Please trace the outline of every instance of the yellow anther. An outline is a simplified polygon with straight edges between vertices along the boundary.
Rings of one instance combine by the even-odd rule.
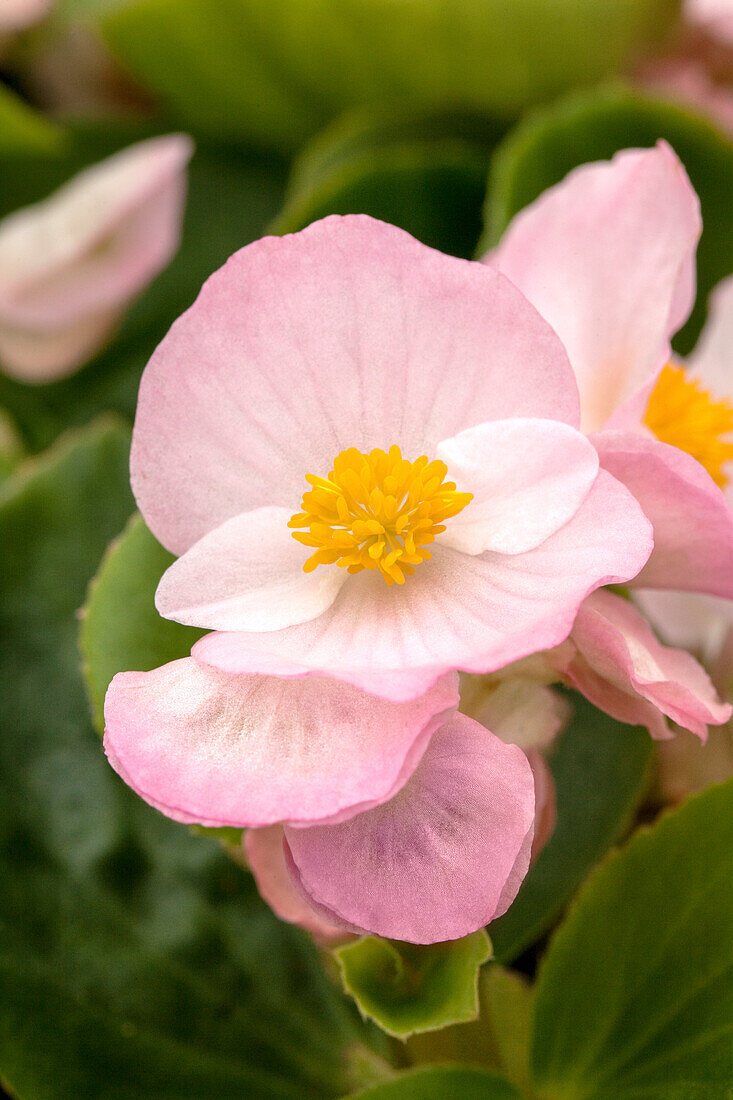
[[[403,459],[399,446],[392,445],[387,452],[376,448],[366,455],[353,447],[344,450],[334,460],[328,479],[308,474],[305,479],[312,488],[303,495],[302,510],[290,519],[288,527],[308,529],[292,533],[296,540],[315,551],[304,564],[304,571],[311,572],[320,564],[335,564],[353,574],[365,569],[378,570],[388,585],[404,583],[405,577],[414,574],[414,566],[432,558],[426,547],[445,529],[444,521],[458,514],[472,500],[472,494],[457,491],[455,483],[445,481],[448,469],[443,462],[422,456],[413,462]]]
[[[663,369],[648,404],[644,422],[657,438],[688,453],[704,466],[716,483],[724,489],[729,479],[722,467],[733,460],[733,442],[727,441],[733,430],[733,407],[726,400],[716,401],[694,380],[688,377],[683,368],[667,364]]]

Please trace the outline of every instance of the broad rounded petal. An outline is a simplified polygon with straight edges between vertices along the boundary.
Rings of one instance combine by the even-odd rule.
[[[306,901],[304,895],[295,885],[286,864],[283,848],[283,825],[278,824],[267,827],[247,830],[242,840],[248,864],[253,875],[260,895],[281,919],[304,928],[319,939],[327,942],[344,938],[350,931],[344,926],[324,918]]]
[[[700,464],[685,452],[639,433],[604,431],[591,438],[599,453],[601,465],[632,492],[652,524],[654,532],[654,550],[647,564],[634,581],[636,586],[697,591],[728,598],[733,597],[733,514],[723,494]]]
[[[444,670],[456,668],[474,672],[492,672],[512,661],[561,643],[567,636],[581,601],[597,586],[634,577],[648,557],[652,546],[650,526],[633,498],[619,483],[602,471],[575,517],[536,549],[522,555],[485,554],[472,557],[436,544],[431,560],[420,565],[404,586],[387,587],[374,571],[351,576],[329,609],[316,619],[289,629],[265,634],[239,633],[210,633],[197,642],[191,654],[197,659],[232,672],[254,671],[284,676],[328,675],[398,701],[424,692]]]
[[[352,445],[363,451],[398,444],[407,458],[432,457],[439,442],[483,421],[516,416],[544,417],[578,424],[577,389],[563,348],[553,331],[509,282],[480,264],[449,257],[420,244],[403,231],[363,216],[332,216],[290,236],[265,238],[239,251],[207,281],[194,305],[175,323],[146,368],[140,390],[131,461],[133,489],[148,524],[163,544],[178,554],[231,516],[273,503],[296,511],[309,473],[326,476],[336,455]]]
[[[74,371],[103,347],[114,333],[120,321],[120,310],[115,309],[94,314],[58,330],[47,330],[28,328],[19,328],[0,319],[0,363],[5,374],[27,383],[43,383],[63,377]]]
[[[557,421],[516,418],[482,424],[441,443],[437,455],[447,463],[450,477],[462,491],[471,492],[474,499],[456,516],[449,520],[440,543],[469,554],[479,554],[487,550],[508,554],[519,554],[533,549],[555,532],[575,514],[591,488],[598,472],[598,455],[585,437],[572,427]]]
[[[733,275],[718,284],[710,297],[708,319],[696,348],[688,360],[688,369],[716,399],[733,399]]]
[[[162,616],[184,623],[210,629],[227,630],[272,631],[310,620],[324,612],[332,603],[349,574],[343,568],[327,568],[305,573],[302,567],[308,551],[293,538],[287,525],[290,515],[286,510],[273,507],[259,509],[231,519],[202,539],[168,569],[161,580],[156,595],[156,607]]]
[[[307,894],[349,923],[380,935],[416,943],[429,943],[462,937],[487,924],[497,913],[500,903],[511,903],[502,893],[520,854],[532,836],[534,819],[534,779],[526,756],[515,746],[506,745],[483,727],[463,715],[457,715],[434,734],[423,759],[408,783],[393,799],[342,824],[284,831],[299,882]]]
[[[580,166],[514,218],[497,250],[488,259],[524,292],[563,340],[576,374],[581,396],[581,417],[584,430],[597,430],[667,357],[669,338],[684,321],[694,301],[694,254],[701,226],[698,200],[678,159],[662,141],[654,149],[622,151],[612,161]]]
[[[445,676],[429,693],[409,704],[394,705],[328,679],[298,680],[250,676],[231,676],[201,666],[188,657],[149,672],[120,672],[111,683],[105,702],[105,749],[114,768],[140,796],[173,819],[206,825],[257,826],[283,821],[302,822],[346,817],[391,796],[404,783],[418,762],[431,733],[457,705],[457,676]]]
[[[647,725],[652,736],[663,737],[670,736],[661,714],[704,739],[708,724],[718,725],[728,720],[732,708],[721,702],[707,674],[689,653],[664,646],[659,642],[643,617],[628,601],[609,592],[596,592],[586,600],[578,615],[570,637],[579,652],[567,670],[567,678],[597,706],[623,721],[631,721]],[[649,704],[662,714],[649,713]],[[620,694],[628,698],[619,701]]]

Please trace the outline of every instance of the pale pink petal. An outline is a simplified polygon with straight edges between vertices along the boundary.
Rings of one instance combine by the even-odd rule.
[[[0,0],[0,33],[22,30],[41,20],[47,14],[54,0]]]
[[[442,442],[436,451],[448,466],[449,475],[461,491],[473,493],[473,499],[459,514],[448,521],[440,543],[469,554],[479,554],[486,550],[509,554],[518,554],[534,549],[573,517],[590,490],[598,471],[598,457],[593,447],[581,433],[566,424],[549,420],[514,418],[480,425]]]
[[[696,653],[709,669],[716,662],[733,624],[733,601],[690,592],[644,589],[634,589],[633,599],[665,643]]]
[[[723,494],[702,466],[691,456],[654,438],[631,432],[605,431],[591,437],[599,453],[601,465],[632,492],[652,524],[654,532],[654,550],[647,564],[633,583],[641,587],[692,590],[729,598],[733,596],[733,515]]]
[[[267,827],[247,830],[242,840],[248,864],[253,875],[260,895],[282,920],[298,925],[311,933],[320,940],[327,942],[344,938],[349,932],[343,925],[324,919],[305,899],[304,895],[295,885],[286,864],[283,848],[283,825],[278,824]]]
[[[142,379],[132,450],[132,485],[146,521],[163,544],[178,554],[231,516],[273,503],[297,512],[307,473],[326,476],[337,453],[352,446],[364,451],[398,444],[406,458],[434,457],[437,443],[483,421],[517,416],[544,417],[577,424],[577,393],[564,349],[550,328],[510,283],[482,265],[446,256],[421,244],[397,228],[360,216],[333,216],[290,236],[265,238],[241,250],[207,281],[193,307],[176,322],[153,356]]]
[[[516,744],[528,753],[548,748],[570,717],[570,708],[566,699],[551,687],[523,676],[513,676],[495,685],[483,698],[479,706],[471,714],[505,742]],[[462,705],[461,709],[466,713],[466,708]]]
[[[226,675],[184,658],[150,672],[118,673],[108,690],[105,705],[105,749],[114,768],[141,797],[176,820],[206,825],[259,826],[286,820],[301,822],[345,817],[390,796],[408,778],[420,758],[431,733],[457,705],[457,679],[453,674],[442,679],[424,696],[408,704],[395,705],[362,693],[351,687],[324,679],[302,680]]]
[[[307,894],[349,923],[380,935],[421,944],[457,938],[471,933],[495,918],[501,902],[508,905],[512,899],[501,896],[512,871],[516,890],[527,867],[515,868],[519,856],[531,843],[534,818],[534,779],[526,756],[515,746],[508,746],[465,715],[457,715],[437,731],[413,776],[397,795],[388,802],[341,824],[295,829],[286,826],[285,833],[293,867]]]
[[[156,607],[162,616],[184,623],[217,630],[272,631],[307,621],[319,615],[329,607],[349,575],[345,569],[333,567],[305,573],[302,566],[309,552],[294,539],[287,525],[291,513],[281,508],[271,507],[258,509],[227,521],[198,542],[166,571],[156,592]]]
[[[684,7],[684,13],[686,20],[702,29],[709,34],[732,46],[733,46],[733,2],[729,0],[685,0]]]
[[[113,335],[121,319],[121,310],[115,309],[89,315],[61,328],[45,331],[14,326],[0,320],[0,364],[4,372],[29,383],[43,383],[63,377],[93,356]]]
[[[169,261],[179,244],[185,191],[185,166],[193,151],[189,137],[172,135],[142,142],[81,173],[45,201],[11,214],[0,225],[0,350],[8,356],[2,363],[9,372],[28,381],[51,376],[47,345],[56,335],[66,351],[64,362],[56,367],[56,376],[79,365],[81,357],[88,358],[107,335],[110,325],[102,325],[103,318],[117,318],[128,304]],[[94,324],[101,328],[96,347],[89,334]],[[75,343],[72,329],[78,325],[80,334]]]
[[[535,786],[535,824],[530,856],[530,861],[534,862],[553,834],[556,823],[556,789],[553,775],[542,753],[536,750],[531,750],[527,755],[533,773]]]
[[[515,217],[489,262],[505,273],[534,304],[562,339],[576,374],[581,396],[581,417],[584,430],[599,429],[623,401],[638,389],[669,355],[669,339],[686,318],[694,300],[694,254],[701,227],[698,201],[680,162],[663,141],[654,149],[624,151],[611,161],[579,167]]]
[[[699,380],[715,399],[733,401],[733,275],[719,283],[710,297],[708,319],[695,349],[688,359],[688,369],[690,374]]]
[[[664,646],[658,641],[642,615],[626,600],[607,591],[591,594],[582,606],[570,637],[579,652],[564,671],[565,678],[596,705],[622,721],[647,725],[652,736],[665,738],[670,734],[662,715],[705,739],[708,724],[718,725],[728,720],[732,708],[721,702],[707,674],[688,652]]]
[[[611,477],[602,471],[575,517],[534,551],[514,556],[491,553],[471,557],[436,544],[432,559],[420,565],[404,586],[387,587],[376,572],[363,572],[348,579],[330,608],[318,618],[286,630],[263,633],[218,633],[206,635],[194,646],[193,657],[232,672],[258,672],[284,676],[328,675],[397,701],[423,693],[443,671],[455,668],[476,672],[491,672],[521,657],[558,644],[567,636],[581,601],[597,586],[634,577],[646,560],[652,547],[650,527],[633,497]]]

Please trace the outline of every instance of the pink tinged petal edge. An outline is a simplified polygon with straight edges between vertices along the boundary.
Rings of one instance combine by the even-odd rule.
[[[360,215],[326,218],[293,235],[265,238],[239,251],[206,282],[193,306],[178,319],[153,355],[141,383],[131,459],[132,486],[146,522],[165,546],[178,555],[230,517],[262,506],[277,505],[297,512],[307,473],[326,476],[338,452],[353,445],[363,451],[398,444],[407,458],[434,457],[439,442],[483,421],[513,417],[539,417],[579,423],[577,388],[563,347],[550,327],[509,281],[478,263],[449,257],[424,246],[397,228]]]
[[[325,919],[310,905],[295,884],[288,869],[283,848],[284,833],[282,825],[276,824],[267,827],[247,830],[243,838],[243,845],[249,867],[254,877],[259,893],[276,914],[283,920],[302,927],[320,940],[327,942],[343,939],[351,930],[336,922]]]
[[[194,148],[187,135],[175,134],[140,142],[85,170],[44,201],[11,214],[0,223],[0,356],[5,370],[26,381],[42,381],[67,373],[93,354],[107,337],[132,299],[169,262],[179,245],[185,194],[185,168]]]
[[[575,429],[558,421],[515,418],[478,425],[438,444],[437,454],[448,466],[448,475],[461,491],[471,492],[474,498],[460,513],[447,522],[447,529],[440,537],[441,544],[474,556],[488,550],[508,554],[519,554],[534,549],[573,517],[592,487],[598,471],[598,455],[585,437]]]
[[[428,943],[459,938],[485,925],[510,904],[528,867],[534,821],[534,778],[527,759],[518,747],[505,744],[473,720],[458,714],[434,734],[424,757],[409,782],[392,800],[343,824],[284,830],[292,865],[301,886],[313,900],[347,922],[380,935],[416,943]]]
[[[654,550],[647,564],[633,582],[638,587],[675,589],[700,592],[729,598],[733,596],[733,515],[724,495],[701,465],[689,455],[654,438],[631,432],[604,431],[593,436],[592,441],[598,450],[601,466],[626,486],[636,498],[652,525],[654,533]]]
[[[187,657],[149,672],[120,672],[111,683],[105,702],[105,749],[113,767],[141,797],[173,819],[213,826],[260,826],[282,821],[298,823],[345,818],[392,796],[413,772],[432,733],[458,705],[457,677],[449,674],[413,703],[396,705],[364,694],[347,685],[321,679],[291,680],[268,677],[230,676],[202,666]]]
[[[556,789],[553,775],[544,757],[541,752],[535,750],[528,752],[527,757],[533,772],[535,787],[535,823],[530,855],[530,862],[534,862],[551,837],[554,831],[557,817],[556,810]]]
[[[625,150],[610,161],[581,166],[515,216],[498,248],[486,259],[517,285],[558,333],[566,348],[578,380],[583,430],[598,430],[612,414],[668,358],[670,337],[688,316],[695,297],[694,254],[701,227],[699,204],[682,165],[668,145],[661,141],[653,150]]]
[[[579,652],[566,670],[566,678],[596,705],[622,721],[646,725],[653,737],[665,738],[671,735],[662,715],[705,740],[708,724],[718,725],[728,720],[732,712],[731,707],[721,702],[707,674],[689,653],[661,645],[640,613],[627,601],[609,592],[596,592],[586,600],[578,615],[570,637]]]
[[[343,568],[321,568],[309,573],[302,571],[310,550],[294,540],[287,524],[291,514],[285,509],[272,507],[259,509],[229,520],[199,541],[165,572],[156,592],[156,608],[162,616],[184,623],[211,629],[228,630],[273,631],[313,619],[330,607],[349,575]]]
[[[432,560],[420,565],[405,586],[388,588],[379,576],[366,572],[350,577],[329,609],[316,619],[284,630],[265,633],[212,633],[199,640],[191,651],[194,659],[230,672],[256,672],[289,677],[327,675],[399,702],[424,692],[446,670],[456,668],[471,672],[491,672],[519,658],[559,644],[567,637],[580,604],[588,593],[605,584],[628,580],[638,573],[652,550],[651,528],[633,497],[603,470],[574,518],[533,551],[515,556],[488,553],[471,557],[436,544]]]

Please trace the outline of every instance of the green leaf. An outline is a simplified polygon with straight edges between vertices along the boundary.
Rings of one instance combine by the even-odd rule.
[[[80,642],[85,664],[84,669],[96,726],[101,735],[104,729],[103,704],[107,688],[117,671],[148,671],[176,659],[188,656],[193,645],[203,632],[162,618],[155,609],[154,594],[161,576],[175,558],[153,538],[140,515],[135,515],[122,534],[111,544],[90,587],[82,619]]]
[[[599,711],[580,696],[573,694],[574,716],[568,728],[562,733],[548,761],[555,780],[557,800],[557,824],[553,835],[531,868],[515,901],[505,915],[490,925],[490,932],[497,959],[510,962],[545,932],[591,869],[628,827],[645,789],[653,745],[646,730],[621,724]]]
[[[508,117],[561,91],[623,72],[668,31],[680,4],[675,0],[553,0],[408,0],[218,0],[214,7],[209,0],[128,0],[101,17],[101,27],[111,49],[148,89],[162,96],[188,126],[229,138],[253,140],[264,145],[292,149],[347,108],[380,104],[472,110]]]
[[[733,1070],[733,780],[696,796],[646,830],[637,833],[624,850],[611,856],[588,880],[571,913],[554,938],[542,964],[537,987],[532,1071],[542,1098],[610,1100],[643,1097],[719,1100],[729,1096]]]
[[[111,410],[131,420],[134,414],[140,375],[149,357],[174,320],[192,303],[205,279],[235,251],[259,236],[280,205],[285,173],[280,161],[262,159],[240,150],[227,150],[200,144],[189,167],[189,189],[181,248],[167,270],[144,292],[130,310],[116,338],[93,362],[71,378],[43,386],[28,386],[0,376],[0,403],[12,413],[32,450],[43,450],[65,427],[83,425],[102,411]],[[79,124],[70,132],[68,150],[62,155],[44,158],[0,155],[0,216],[46,196],[78,170],[151,133],[136,126],[108,122]]]
[[[62,152],[64,146],[65,136],[63,129],[33,109],[5,85],[0,82],[0,157],[7,155],[25,155],[33,157]]]
[[[0,483],[13,471],[24,455],[23,443],[17,430],[11,418],[4,410],[0,409]]]
[[[349,1090],[348,1051],[368,1035],[326,977],[316,951],[303,934],[277,921],[257,896],[251,878],[210,840],[194,836],[141,802],[109,768],[90,722],[76,653],[76,613],[100,556],[133,508],[128,486],[128,433],[115,425],[98,424],[60,442],[46,455],[23,464],[0,489],[0,534],[4,567],[0,575],[0,689],[3,701],[3,732],[0,747],[0,1078],[12,1094],[35,1100],[101,1097],[117,1100],[241,1100],[243,1096],[322,1100]]]
[[[519,1100],[519,1095],[510,1083],[497,1074],[470,1066],[451,1065],[441,1066],[421,1067],[401,1074],[388,1081],[350,1096],[349,1100],[454,1100]]]
[[[336,949],[334,953],[339,964],[345,989],[354,997],[363,1015],[375,1020],[384,1031],[398,1038],[404,1038],[417,1032],[425,1032],[475,1018],[478,1012],[478,976],[480,967],[491,956],[491,944],[485,932],[480,930],[462,939],[424,946],[381,939],[375,936],[367,936]]]
[[[481,230],[481,209],[485,192],[485,178],[490,155],[506,126],[447,115],[371,111],[352,114],[332,126],[308,145],[295,163],[284,210],[270,228],[277,233],[293,232],[328,214],[363,213],[400,226],[425,243],[451,254],[472,256]]]
[[[456,1061],[478,1063],[501,1072],[523,1093],[530,1093],[529,1051],[534,991],[525,977],[494,962],[481,971],[479,978],[479,1016],[477,1020],[448,1027],[435,1033],[414,1035],[407,1040],[406,1048],[410,1061],[415,1063]]]
[[[515,213],[534,200],[546,188],[558,182],[576,165],[612,157],[618,150],[631,147],[649,147],[662,138],[667,140],[683,161],[701,201],[704,229],[698,252],[698,300],[692,315],[674,343],[681,355],[691,351],[705,317],[707,296],[716,283],[733,270],[733,206],[730,201],[730,182],[733,177],[733,143],[705,119],[681,107],[616,87],[591,95],[576,95],[539,112],[516,128],[497,151],[492,168],[486,211],[486,233],[479,249],[480,255],[497,242]]]

